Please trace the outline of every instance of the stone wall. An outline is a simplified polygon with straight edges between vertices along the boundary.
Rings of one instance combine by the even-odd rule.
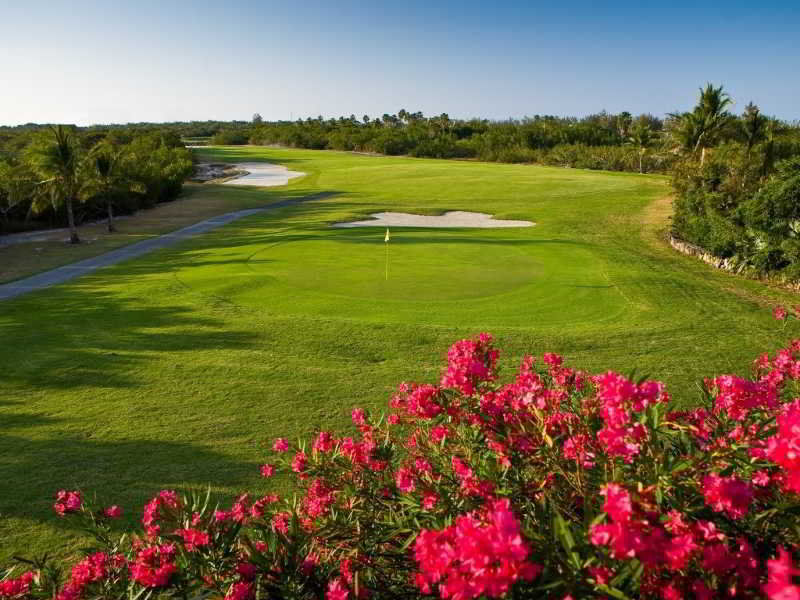
[[[774,277],[768,277],[760,276],[755,273],[744,264],[737,263],[734,258],[721,258],[713,254],[706,249],[684,241],[670,235],[669,240],[670,245],[676,250],[684,254],[695,257],[716,268],[735,274],[744,276],[752,279],[756,279],[768,284],[775,285],[800,293],[800,282],[792,282]]]
[[[745,270],[745,265],[739,264],[732,258],[721,258],[713,254],[704,248],[684,241],[670,235],[669,238],[670,245],[675,249],[685,254],[696,257],[704,262],[717,268],[741,275]]]

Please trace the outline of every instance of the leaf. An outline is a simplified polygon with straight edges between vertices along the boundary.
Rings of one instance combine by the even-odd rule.
[[[597,590],[609,595],[609,596],[623,600],[632,600],[622,592],[605,584],[596,584],[595,587]]]

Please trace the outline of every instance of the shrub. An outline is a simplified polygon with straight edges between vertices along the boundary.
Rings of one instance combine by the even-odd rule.
[[[244,129],[225,129],[216,133],[211,139],[211,143],[215,145],[244,145],[248,144],[250,139],[248,130]]]
[[[83,518],[103,546],[76,564],[65,580],[56,568],[34,560],[35,570],[15,575],[0,584],[0,598],[110,598],[155,596],[166,598],[410,598],[432,593],[442,598],[685,598],[796,598],[800,592],[789,548],[800,543],[800,400],[793,400],[800,375],[800,341],[755,361],[752,378],[724,375],[705,380],[706,404],[693,410],[676,410],[663,383],[631,379],[614,372],[591,375],[565,366],[560,356],[545,353],[540,364],[528,355],[510,383],[499,383],[498,352],[487,333],[452,345],[439,384],[400,384],[385,417],[370,417],[362,408],[351,411],[357,435],[338,437],[322,430],[308,443],[278,439],[273,443],[274,458],[260,468],[264,478],[282,470],[294,474],[299,495],[290,499],[241,495],[229,508],[211,507],[206,499],[163,490],[144,507],[143,532],[117,540],[110,535],[108,522],[120,513],[118,506],[90,508],[78,491],[60,491],[54,508],[61,515]],[[790,313],[779,307],[775,318],[786,319]]]

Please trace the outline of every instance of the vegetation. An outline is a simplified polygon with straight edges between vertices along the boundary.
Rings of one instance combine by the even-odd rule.
[[[54,490],[79,488],[125,510],[118,527],[133,527],[142,518],[138,508],[159,489],[212,492],[228,503],[244,488],[261,498],[273,485],[256,477],[265,441],[281,435],[305,437],[320,429],[346,433],[352,403],[380,411],[397,380],[427,381],[437,377],[442,351],[452,340],[491,330],[504,350],[498,364],[508,373],[532,347],[548,348],[589,372],[631,371],[664,381],[680,407],[703,402],[695,383],[710,373],[748,373],[753,356],[765,348],[778,348],[798,329],[795,321],[778,328],[763,308],[778,301],[796,303],[789,294],[720,272],[665,248],[657,236],[667,223],[669,187],[664,177],[537,167],[250,147],[198,149],[200,159],[214,162],[268,160],[308,174],[282,189],[243,189],[232,186],[202,186],[195,197],[159,207],[159,212],[212,196],[260,205],[289,197],[308,199],[302,204],[256,215],[178,246],[84,276],[74,282],[4,302],[0,311],[0,457],[0,509],[0,563],[8,564],[13,553],[71,555],[87,541],[78,524],[56,518],[48,508]],[[361,218],[385,209],[435,214],[448,210],[472,210],[536,222],[535,227],[500,230],[392,230],[386,281],[384,229],[333,229],[331,223]]]
[[[0,140],[0,233],[19,230],[68,225],[72,243],[80,242],[76,226],[83,221],[106,217],[109,231],[114,229],[113,218],[115,212],[129,214],[141,208],[176,199],[192,169],[191,157],[176,134],[167,132],[141,132],[135,129],[83,130],[59,125],[50,127],[20,129]]]
[[[728,258],[735,268],[790,281],[800,280],[800,176],[800,133],[798,129],[764,116],[755,104],[749,103],[740,119],[727,112],[731,100],[722,88],[709,85],[701,91],[698,103],[693,111],[671,117],[670,138],[683,151],[681,159],[674,167],[673,184],[676,192],[673,232],[676,236],[705,248],[721,258]]]
[[[144,506],[142,524],[132,536],[112,534],[110,525],[124,510],[116,504],[87,506],[79,490],[59,490],[53,509],[61,518],[78,513],[99,544],[67,573],[39,558],[27,563],[37,567],[0,583],[0,595],[17,598],[121,598],[153,593],[161,598],[248,600],[259,597],[342,600],[365,597],[407,598],[431,595],[454,600],[482,598],[729,598],[734,588],[736,597],[782,599],[800,595],[790,548],[800,543],[797,519],[800,508],[800,400],[793,400],[800,388],[800,341],[756,361],[752,378],[724,375],[706,380],[707,403],[692,411],[676,411],[667,388],[657,380],[632,380],[611,371],[593,376],[564,365],[562,356],[546,352],[539,367],[532,356],[525,356],[513,381],[498,383],[498,350],[486,333],[452,344],[439,383],[401,383],[389,403],[389,416],[372,417],[362,408],[353,408],[351,418],[359,434],[340,437],[328,430],[317,431],[312,440],[295,444],[280,436],[272,444],[273,461],[260,465],[261,476],[268,480],[280,472],[294,475],[297,495],[283,499],[277,494],[239,495],[230,507],[163,489]],[[784,320],[789,314],[781,306],[775,314]]]

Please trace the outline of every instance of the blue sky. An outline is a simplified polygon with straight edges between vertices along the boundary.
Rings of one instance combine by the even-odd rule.
[[[752,99],[767,113],[792,121],[800,117],[800,1],[723,2],[615,2],[405,1],[305,0],[295,2],[194,0],[76,1],[0,0],[0,124],[35,122],[89,123],[207,119],[248,119],[257,111],[267,120],[312,116],[377,115],[402,109],[462,117],[506,118],[537,114],[584,115],[601,110],[662,113],[691,108],[701,83],[723,83],[736,102],[737,113]]]

